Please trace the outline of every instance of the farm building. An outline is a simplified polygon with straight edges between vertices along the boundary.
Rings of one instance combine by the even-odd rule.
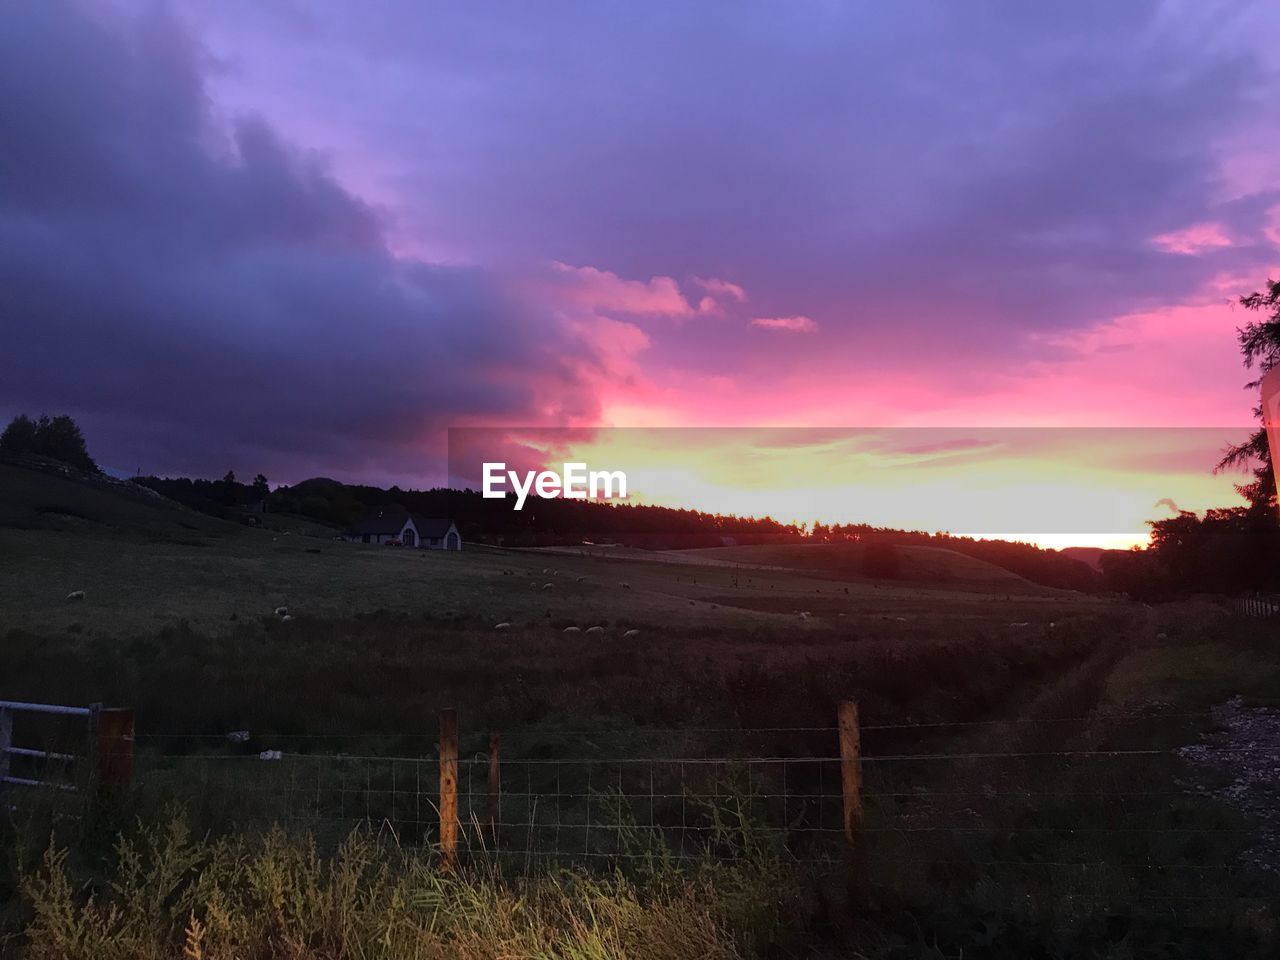
[[[396,541],[406,547],[441,550],[462,550],[461,537],[455,524],[451,519],[427,518],[412,514],[401,508],[384,508],[365,517],[344,534],[345,539],[354,542],[381,544]]]

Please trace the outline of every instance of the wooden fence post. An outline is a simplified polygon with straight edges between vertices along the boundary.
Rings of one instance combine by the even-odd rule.
[[[850,900],[856,902],[864,899],[866,888],[865,854],[861,834],[863,823],[860,728],[856,701],[842,701],[838,708],[838,729],[840,749],[843,810],[843,830],[846,842],[847,885]]]
[[[100,791],[111,791],[124,789],[130,786],[134,772],[134,742],[135,724],[133,710],[123,708],[105,708],[97,711],[95,781]]]
[[[500,771],[500,758],[501,734],[491,731],[489,741],[488,782],[487,811],[492,839],[495,849],[498,843],[500,815],[500,792],[501,788]]]
[[[446,708],[440,712],[440,760],[439,781],[440,845],[445,868],[450,869],[456,864],[458,819],[457,773],[458,759],[458,720],[456,708]]]
[[[12,730],[13,716],[12,711],[5,709],[0,709],[0,789],[3,789],[3,781],[9,776],[10,766],[10,758],[9,749],[12,745]]]
[[[863,814],[861,792],[861,749],[857,705],[852,701],[844,701],[838,707],[838,727],[840,747],[843,805],[843,825],[846,841],[851,845],[855,844],[861,830]]]

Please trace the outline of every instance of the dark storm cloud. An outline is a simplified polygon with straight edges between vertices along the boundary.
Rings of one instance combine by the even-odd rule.
[[[285,142],[259,117],[220,122],[205,92],[206,56],[177,23],[158,8],[139,18],[102,19],[74,4],[40,3],[11,8],[0,36],[0,283],[4,348],[0,358],[0,411],[70,411],[80,417],[98,456],[115,467],[165,471],[265,470],[282,479],[321,470],[346,476],[413,476],[444,461],[442,426],[459,417],[533,418],[536,411],[590,415],[595,400],[575,371],[593,360],[526,304],[513,303],[492,277],[477,269],[442,267],[391,255],[378,213],[335,181],[319,158]]]
[[[902,329],[904,318],[924,335],[915,349],[945,358],[961,343],[1018,353],[1018,332],[1085,326],[1152,302],[1169,303],[1195,293],[1221,269],[1254,268],[1271,253],[1255,235],[1238,238],[1235,247],[1190,260],[1152,245],[1152,237],[1206,220],[1254,219],[1275,197],[1229,202],[1220,167],[1228,143],[1261,109],[1265,76],[1249,31],[1254,5],[1084,2],[1067,4],[732,3],[690,4],[489,4],[426,9],[411,3],[306,18],[296,59],[302,75],[318,76],[324,64],[371,65],[360,122],[379,142],[413,147],[425,160],[402,173],[403,194],[416,216],[463,249],[593,264],[629,276],[722,275],[747,286],[757,316],[810,315],[824,330],[823,344],[778,344],[792,356]],[[720,344],[709,327],[693,327],[674,350],[700,345],[750,361],[751,340]],[[392,84],[413,104],[407,113]]]

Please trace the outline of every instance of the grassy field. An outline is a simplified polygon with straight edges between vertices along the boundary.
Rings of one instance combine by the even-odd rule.
[[[120,808],[62,827],[47,858],[48,833],[15,820],[3,893],[11,949],[42,956],[1108,956],[1262,956],[1275,945],[1274,879],[1248,864],[1259,828],[1251,816],[1211,792],[1220,785],[1175,752],[1221,730],[1210,709],[1235,696],[1271,704],[1280,688],[1280,652],[1264,622],[1237,620],[1210,602],[1154,608],[1039,588],[985,564],[924,548],[903,557],[906,581],[866,581],[856,559],[819,548],[733,548],[652,555],[622,550],[420,552],[336,542],[317,526],[278,517],[275,531],[229,526],[157,500],[0,467],[0,697],[131,706],[137,713],[140,786]],[[245,812],[282,813],[232,777],[219,794],[197,772],[267,746],[297,757],[432,758],[439,708],[460,709],[465,757],[486,748],[488,730],[502,730],[513,758],[830,757],[837,702],[857,698],[865,727],[867,831],[859,848],[866,889],[851,903],[841,872],[809,863],[805,826],[838,811],[838,793],[800,763],[782,780],[719,783],[694,832],[706,855],[689,864],[669,863],[671,829],[626,833],[646,854],[637,861],[518,869],[480,857],[463,877],[441,877],[430,854],[431,831],[354,839],[362,868],[343,860],[345,826],[303,822],[275,839],[247,827]],[[164,840],[175,810],[183,809],[196,839]],[[564,817],[594,813],[590,784]],[[253,734],[242,749],[223,739],[233,729]],[[300,917],[324,915],[311,933]]]

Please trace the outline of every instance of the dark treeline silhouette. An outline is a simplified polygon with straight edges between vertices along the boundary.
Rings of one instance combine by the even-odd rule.
[[[1250,506],[1207,510],[1203,517],[1185,511],[1174,517],[1152,523],[1152,543],[1147,551],[1114,551],[1101,556],[1106,588],[1143,600],[1170,600],[1193,594],[1237,595],[1242,593],[1280,591],[1280,527],[1273,511]]]
[[[66,415],[51,417],[43,415],[35,419],[23,414],[14,418],[0,434],[0,453],[16,458],[31,457],[55,461],[88,473],[98,473],[98,466],[88,453],[86,443],[79,427],[71,417]]]
[[[270,495],[269,482],[263,474],[258,474],[250,484],[238,482],[233,471],[229,471],[221,480],[192,479],[188,478],[160,478],[152,476],[134,477],[132,481],[156,491],[171,499],[197,510],[224,518],[232,518],[251,506],[268,502]]]
[[[617,543],[652,549],[671,549],[721,545],[727,537],[738,543],[768,543],[802,539],[801,529],[769,519],[726,516],[649,505],[611,504],[583,500],[531,499],[520,512],[513,509],[513,498],[487,500],[477,491],[439,488],[421,491],[345,484],[319,477],[276,490],[269,499],[271,510],[298,514],[345,528],[375,509],[397,506],[423,516],[448,517],[456,521],[465,539],[514,546],[574,544],[586,540]]]

